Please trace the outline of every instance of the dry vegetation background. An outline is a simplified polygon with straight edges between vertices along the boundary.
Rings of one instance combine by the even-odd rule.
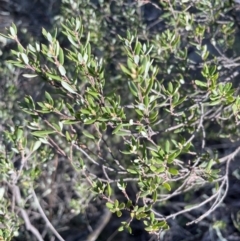
[[[74,189],[76,182],[83,181],[73,171],[70,166],[66,165],[62,157],[52,156],[48,166],[43,166],[46,171],[39,181],[41,184],[39,188],[39,192],[51,190],[51,193],[44,193],[41,205],[47,210],[49,219],[66,241],[93,241],[92,232],[103,228],[97,240],[102,241],[144,241],[152,239],[144,230],[141,222],[134,221],[132,225],[133,229],[133,235],[123,232],[117,235],[116,231],[120,223],[123,218],[118,218],[108,212],[103,201],[99,199],[93,200],[91,195],[84,193],[84,186],[77,194]],[[162,240],[167,241],[188,241],[192,240],[211,241],[240,241],[240,183],[239,156],[231,163],[229,175],[230,184],[228,194],[221,206],[206,219],[195,225],[189,226],[185,226],[186,220],[190,220],[199,213],[203,213],[207,211],[204,206],[193,212],[185,214],[179,218],[170,220],[171,229],[162,235]],[[59,0],[0,0],[0,32],[4,32],[5,27],[9,27],[12,22],[16,24],[20,31],[20,38],[23,44],[25,44],[34,39],[41,40],[42,27],[49,30],[58,25],[58,20],[62,13],[62,2]],[[10,122],[13,124],[21,124],[22,118],[22,114],[18,112],[17,100],[21,99],[25,94],[35,94],[36,98],[40,98],[37,93],[45,86],[30,86],[26,79],[21,76],[21,70],[15,69],[12,73],[11,68],[3,63],[9,56],[9,50],[15,46],[12,42],[1,38],[0,41],[1,46],[0,51],[1,70],[0,77],[0,132],[5,129]],[[205,195],[209,195],[212,187],[205,186],[197,192],[193,193],[191,197],[187,197],[182,195],[170,199],[160,210],[165,214],[178,211],[182,209],[187,199],[198,200]],[[163,27],[157,21],[158,17],[161,12],[153,4],[149,3],[142,7],[144,20],[151,28],[153,32]],[[32,224],[40,229],[44,240],[52,241],[57,239],[47,237],[47,227],[40,218],[38,213],[32,212],[29,217]],[[34,240],[31,233],[26,230],[23,223],[19,231],[21,235],[13,240],[17,241],[30,240]],[[79,198],[80,192],[82,196],[82,202],[77,214],[75,199]],[[230,143],[217,143],[213,140],[212,146],[222,148]],[[49,177],[52,178],[52,183],[48,181]],[[18,156],[13,160],[17,163]],[[130,186],[130,192],[135,192],[133,191]],[[237,19],[240,15],[238,11],[237,17]],[[8,73],[6,68],[10,69]],[[104,224],[102,228],[100,224]]]

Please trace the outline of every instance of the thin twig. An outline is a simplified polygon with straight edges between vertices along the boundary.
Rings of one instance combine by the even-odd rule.
[[[37,206],[37,208],[45,222],[46,222],[46,224],[49,228],[60,241],[65,241],[53,226],[45,214],[41,206],[34,190],[32,186],[32,194],[35,202]]]
[[[86,241],[95,241],[98,237],[102,231],[108,223],[112,215],[112,213],[106,208],[105,207],[104,213],[100,220],[99,221],[96,229],[87,237]]]
[[[37,229],[31,224],[30,219],[26,211],[21,207],[22,205],[22,200],[19,187],[16,185],[12,185],[14,186],[10,186],[12,190],[14,196],[19,207],[20,212],[22,217],[23,218],[26,229],[33,233],[33,234],[37,239],[39,241],[44,241],[41,235]]]

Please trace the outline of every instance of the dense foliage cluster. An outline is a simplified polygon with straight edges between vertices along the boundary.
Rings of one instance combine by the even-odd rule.
[[[61,240],[67,240],[68,235],[60,229],[69,224],[73,217],[80,213],[82,220],[88,211],[93,199],[100,207],[102,219],[88,232],[81,230],[70,240],[96,240],[102,230],[108,223],[112,213],[116,215],[117,230],[134,235],[134,220],[140,220],[140,229],[156,240],[163,240],[176,217],[180,225],[204,224],[206,218],[212,222],[220,241],[226,220],[214,221],[216,210],[221,207],[229,191],[234,162],[239,152],[240,95],[237,79],[239,75],[239,33],[238,4],[230,1],[191,0],[181,1],[116,1],[62,0],[60,13],[52,18],[54,28],[42,29],[42,37],[24,39],[25,28],[11,24],[7,33],[0,34],[11,43],[11,54],[7,61],[1,64],[1,83],[0,115],[1,121],[0,166],[0,196],[1,218],[0,235],[3,240],[50,240],[54,236]],[[236,230],[240,231],[238,215],[233,214],[231,218]],[[238,168],[233,174],[238,179],[240,174]],[[101,240],[112,240],[104,235]]]

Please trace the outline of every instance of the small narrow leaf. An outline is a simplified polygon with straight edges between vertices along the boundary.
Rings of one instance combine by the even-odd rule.
[[[205,87],[207,87],[207,83],[201,82],[203,81],[195,80],[195,84],[198,86]]]
[[[114,205],[112,203],[108,202],[107,201],[106,206],[110,209],[112,209]]]
[[[131,169],[127,169],[127,173],[128,172],[132,174],[137,174],[138,173],[137,170]]]
[[[34,78],[38,76],[37,74],[23,74],[23,77],[28,78]]]
[[[110,197],[112,194],[112,190],[110,184],[109,183],[107,184],[108,196]]]
[[[63,50],[60,46],[59,53],[59,61],[62,66],[64,63],[64,55]]]
[[[83,131],[83,133],[82,131],[83,135],[89,138],[94,140],[96,138],[94,136],[87,131]]]
[[[134,83],[131,81],[129,81],[128,84],[130,90],[132,94],[136,97],[138,97],[138,90],[135,84],[136,83]]]
[[[121,217],[122,216],[122,212],[121,211],[117,211],[116,213],[118,217]]]
[[[65,135],[68,142],[71,142],[72,140],[72,139],[68,131],[66,131]]]
[[[25,53],[21,53],[21,56],[23,61],[27,66],[29,62],[29,60],[26,54]]]
[[[152,165],[151,164],[150,169],[153,173],[154,172],[157,170],[157,167],[156,167]]]
[[[123,126],[123,124],[119,124],[114,130],[112,133],[113,134],[119,133],[118,132]]]
[[[10,39],[12,38],[8,36],[1,33],[0,32],[0,36],[4,37],[5,38]]]
[[[165,144],[165,149],[166,153],[169,153],[170,149],[170,142],[167,140]]]
[[[134,58],[134,62],[137,66],[139,62],[139,58],[140,59],[138,55],[135,55]]]
[[[45,91],[45,96],[49,103],[49,104],[53,105],[54,102],[51,96],[48,92]]]
[[[114,133],[119,136],[131,136],[131,134],[132,136],[131,131],[120,129],[122,130],[117,131],[119,132]]]
[[[178,173],[179,173],[177,169],[173,168],[169,168],[168,170],[170,174],[171,173],[173,175],[178,175]]]
[[[45,130],[41,131],[36,131],[32,132],[32,135],[39,137],[45,137],[50,134],[55,133],[55,131],[51,130]]]
[[[61,85],[64,86],[62,87],[71,93],[76,93],[74,89],[66,82],[65,81],[61,81]]]
[[[161,173],[165,171],[165,167],[163,166],[159,168],[157,168],[156,172],[159,173]]]
[[[126,73],[126,74],[131,76],[131,73],[124,65],[120,64],[120,66],[123,72]]]
[[[121,225],[118,229],[119,232],[123,231],[124,229],[123,225],[122,227]]]
[[[41,145],[43,143],[40,141],[36,141],[38,142],[35,142],[33,147],[32,152],[36,151]]]
[[[163,186],[169,191],[171,191],[171,186],[167,183],[163,183]]]
[[[151,90],[153,86],[154,79],[152,77],[149,81],[147,88],[145,92],[145,95],[148,95]]]
[[[64,67],[63,67],[61,64],[58,68],[61,75],[64,76],[66,75],[66,71]]]
[[[13,27],[10,27],[9,30],[11,34],[13,37],[16,36],[16,33]]]
[[[3,187],[1,187],[0,190],[0,202],[2,200],[5,192],[5,188]]]
[[[50,73],[46,73],[46,76],[50,78],[48,79],[52,79],[60,81],[62,80],[61,76],[52,74]]]

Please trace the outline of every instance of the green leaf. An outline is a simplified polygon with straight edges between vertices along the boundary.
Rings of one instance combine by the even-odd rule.
[[[19,128],[18,128],[16,132],[16,140],[19,141],[23,136],[23,130]]]
[[[13,37],[15,37],[17,33],[14,28],[14,27],[11,26],[9,29],[10,32]]]
[[[52,124],[58,132],[61,132],[61,129],[59,125],[55,123],[52,123]]]
[[[88,125],[92,124],[97,121],[95,120],[97,119],[88,119],[84,120],[84,123]]]
[[[139,58],[140,59],[138,55],[135,55],[134,58],[134,62],[137,66],[139,62]]]
[[[62,77],[58,75],[56,75],[49,73],[46,72],[45,74],[47,74],[45,75],[51,79],[61,81],[62,79]]]
[[[127,173],[128,172],[132,174],[138,174],[138,171],[133,169],[129,169],[131,168],[127,169]]]
[[[81,23],[79,19],[77,17],[75,23],[76,23],[75,27],[75,31],[78,31],[81,25]]]
[[[158,168],[157,167],[156,173],[163,173],[165,171],[165,167],[163,166]]]
[[[151,150],[151,153],[153,157],[160,157],[159,153]]]
[[[126,74],[131,76],[132,74],[124,65],[120,64],[120,67],[125,74],[126,72]]]
[[[138,90],[134,82],[133,81],[129,81],[128,84],[130,90],[132,94],[136,97],[138,97]]]
[[[39,53],[41,49],[40,47],[40,44],[36,42],[35,44],[36,48],[36,49]]]
[[[132,201],[130,200],[128,200],[126,206],[128,207],[126,208],[131,208],[132,206]]]
[[[39,137],[46,137],[47,135],[55,133],[55,131],[53,130],[44,130],[40,131],[36,131],[32,132],[32,135]]]
[[[64,55],[63,50],[61,47],[59,50],[59,61],[62,66],[64,63]]]
[[[57,34],[57,29],[55,29],[53,34],[53,38],[55,38],[56,40]]]
[[[165,144],[165,149],[166,153],[169,153],[170,149],[170,142],[167,140]]]
[[[163,183],[164,188],[165,188],[169,191],[171,191],[171,185],[170,187],[169,183]]]
[[[149,195],[150,193],[151,195],[151,191],[149,190],[145,191],[143,191],[140,193],[140,197],[145,197]]]
[[[45,96],[49,103],[50,104],[53,106],[54,102],[51,96],[48,92],[45,91]]]
[[[150,222],[153,223],[154,223],[155,217],[154,213],[152,211],[150,214]]]
[[[1,33],[0,32],[0,36],[1,36],[8,39],[12,39],[12,38],[8,36]]]
[[[156,167],[152,165],[151,164],[150,169],[153,173],[154,172],[157,170],[157,167]]]
[[[23,74],[23,77],[28,78],[34,78],[38,76],[37,74]]]
[[[117,216],[117,217],[121,217],[122,216],[122,212],[119,210],[116,212]]]
[[[61,130],[62,132],[63,126],[63,122],[59,121],[60,132]]]
[[[112,133],[113,134],[119,133],[118,132],[123,126],[123,124],[119,124],[114,130]]]
[[[18,44],[17,47],[18,47],[18,51],[21,53],[25,53],[23,52],[25,51],[22,45],[20,44]],[[18,53],[17,56],[19,56]],[[13,52],[13,51],[12,50],[12,52]]]
[[[5,192],[5,188],[3,187],[1,187],[0,190],[0,202],[2,200]]]
[[[33,149],[32,147],[32,152],[34,152],[41,146],[42,142],[40,141],[36,141],[34,144]]]
[[[221,103],[221,99],[213,101],[212,101],[209,103],[208,104],[209,106],[213,106],[218,105]]]
[[[25,53],[21,53],[21,56],[23,61],[27,66],[29,62],[29,60],[26,54]]]
[[[117,182],[117,185],[120,190],[122,190],[122,191],[126,189],[126,185],[123,181],[121,177],[120,182]]]
[[[110,197],[112,194],[112,189],[110,184],[109,183],[107,184],[108,196]]]
[[[134,53],[135,52],[138,56],[140,54],[141,48],[141,44],[138,40],[135,45]]]
[[[131,135],[131,131],[120,129],[122,130],[119,130],[116,134],[116,135],[121,136],[130,136]]]
[[[144,113],[140,110],[135,108],[134,110],[136,111],[138,115],[142,117],[143,115],[144,117]]]
[[[69,142],[73,141],[72,140],[72,139],[68,131],[66,131],[65,136],[66,136],[66,140]]]
[[[146,110],[146,106],[142,103],[139,104],[135,106],[140,110]]]
[[[85,91],[97,99],[99,95],[99,93],[94,91],[89,90]]]
[[[87,109],[80,109],[80,112],[84,114],[90,115],[91,113],[91,111]]]
[[[173,86],[171,82],[169,82],[168,85],[168,89],[170,93],[173,93]]]
[[[116,199],[114,202],[115,209],[116,208],[120,207],[119,206],[119,201]]]
[[[87,131],[83,131],[83,133],[82,131],[83,135],[91,139],[95,140],[95,137]]]
[[[66,75],[66,71],[64,67],[61,65],[60,64],[58,68],[61,75],[64,76]]]
[[[70,42],[73,46],[78,47],[78,44],[74,41],[72,36],[69,34],[68,33],[67,37]]]
[[[147,88],[145,92],[145,95],[148,95],[150,91],[151,91],[153,86],[154,80],[152,77],[149,81]]]
[[[120,232],[124,230],[124,226],[120,226],[118,229],[119,233]]]
[[[42,29],[42,33],[46,38],[47,36],[47,32],[43,27]]]
[[[214,165],[214,161],[212,158],[207,164],[206,170],[209,171],[211,170],[213,163]]]
[[[195,80],[195,84],[198,86],[203,87],[207,87],[207,83],[197,80]]]
[[[67,82],[63,81],[61,81],[61,85],[64,86],[62,87],[71,93],[76,93],[76,92]]]
[[[47,34],[47,38],[50,43],[53,41],[51,34],[48,32]]]
[[[146,106],[142,103],[139,104],[135,106],[138,108],[138,109],[143,111],[146,110]]]
[[[173,168],[169,168],[168,170],[170,174],[171,173],[173,175],[178,175],[178,173],[179,173],[177,169]]]
[[[114,206],[114,204],[109,202],[107,202],[106,205],[109,209],[112,209]]]
[[[61,122],[65,125],[70,125],[74,124],[79,123],[79,121],[73,120],[64,120]]]
[[[125,207],[125,203],[121,203],[119,206],[119,209],[124,209]]]
[[[132,234],[132,229],[129,225],[127,228],[127,229],[130,234]]]

